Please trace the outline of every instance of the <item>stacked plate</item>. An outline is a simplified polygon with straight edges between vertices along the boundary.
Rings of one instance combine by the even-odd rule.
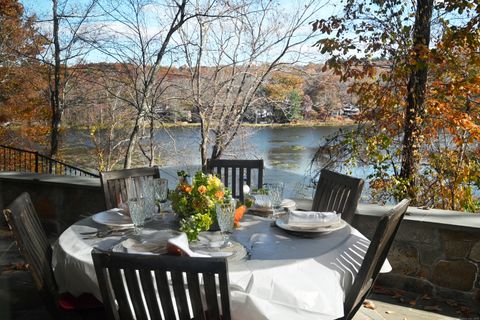
[[[341,229],[347,225],[345,221],[341,219],[341,215],[334,212],[326,212],[304,211],[291,210],[288,214],[284,215],[275,221],[276,225],[281,228],[288,231],[314,233],[323,233],[335,231]]]

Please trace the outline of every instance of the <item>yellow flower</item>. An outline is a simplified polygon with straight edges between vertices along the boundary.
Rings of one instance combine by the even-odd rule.
[[[215,192],[215,197],[219,200],[221,200],[224,196],[224,192],[222,190],[218,190],[220,191]]]
[[[198,188],[198,192],[201,194],[204,194],[207,190],[207,189],[204,185],[200,185]]]
[[[209,175],[208,178],[208,185],[214,188],[218,188],[220,187],[222,182],[221,181],[219,178],[213,175]]]

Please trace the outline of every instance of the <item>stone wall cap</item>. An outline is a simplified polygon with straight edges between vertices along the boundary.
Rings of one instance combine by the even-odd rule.
[[[407,214],[404,219],[408,221],[413,221],[444,225],[463,227],[475,229],[480,229],[480,214],[476,213],[464,212],[448,210],[434,209],[424,209],[416,207],[408,207]],[[360,203],[357,208],[357,214],[361,215],[376,216],[381,216],[393,207],[392,205],[364,204]]]
[[[55,174],[43,174],[24,172],[0,172],[0,181],[3,180],[28,181],[35,183],[51,183],[75,186],[97,187],[101,187],[100,179],[96,178],[80,176],[54,175]]]

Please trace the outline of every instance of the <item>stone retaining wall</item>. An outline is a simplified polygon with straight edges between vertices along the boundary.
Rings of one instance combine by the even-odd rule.
[[[393,269],[391,273],[380,275],[378,280],[383,286],[459,300],[468,300],[478,304],[480,310],[480,215],[440,210],[422,210],[410,207],[398,233],[388,257]],[[29,192],[40,216],[50,232],[58,233],[82,217],[99,211],[104,210],[104,199],[99,179],[93,178],[58,176],[23,173],[4,173],[0,174],[0,204],[6,205],[22,192]],[[366,236],[371,238],[381,215],[385,214],[390,207],[364,204],[360,204],[353,225]]]
[[[28,192],[43,223],[49,234],[54,234],[58,235],[70,225],[82,218],[105,209],[105,202],[99,178],[94,178],[51,175],[47,174],[17,173],[18,172],[0,172],[0,204],[7,205],[23,192]],[[3,214],[0,214],[0,221],[5,224]]]
[[[394,270],[387,274],[381,274],[378,279],[379,283],[387,287],[422,293],[432,296],[442,297],[459,301],[468,301],[477,303],[480,309],[480,215],[439,210],[422,210],[410,207],[404,220],[401,225],[391,249],[388,258]],[[359,205],[360,214],[356,215],[354,222],[354,226],[365,235],[371,237],[381,212],[385,212],[386,206],[383,211],[371,205]]]

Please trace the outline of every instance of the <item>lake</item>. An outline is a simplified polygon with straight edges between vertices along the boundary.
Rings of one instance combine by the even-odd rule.
[[[264,159],[265,166],[279,172],[284,171],[297,177],[296,183],[301,180],[304,185],[309,185],[317,167],[311,168],[311,162],[318,147],[325,142],[326,137],[335,133],[341,128],[345,129],[346,127],[329,126],[311,127],[252,127],[248,126],[242,128],[231,146],[224,154],[223,158],[229,158]],[[199,144],[200,140],[199,127],[173,127],[166,129],[157,129],[155,135],[155,141],[159,149],[161,165],[165,166],[184,167],[200,165],[200,159]],[[73,147],[94,147],[86,130],[69,130],[64,137],[64,144]],[[351,168],[351,174],[364,178],[367,174],[363,168]],[[85,166],[94,167],[94,164],[83,161]]]

